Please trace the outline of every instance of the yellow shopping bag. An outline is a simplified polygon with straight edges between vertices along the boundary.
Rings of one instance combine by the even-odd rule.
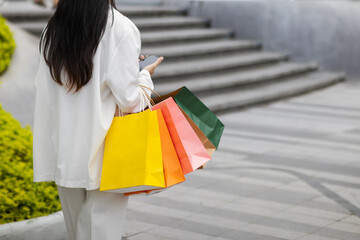
[[[100,191],[108,191],[122,193],[131,192],[161,188],[165,187],[160,134],[157,111],[146,110],[142,112],[119,117],[115,117],[105,139],[105,145],[101,179]]]

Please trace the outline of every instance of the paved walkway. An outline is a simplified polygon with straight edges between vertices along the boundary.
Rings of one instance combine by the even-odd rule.
[[[360,240],[360,83],[337,85],[318,92],[265,106],[225,115],[221,117],[227,127],[220,148],[213,160],[204,170],[200,170],[189,176],[187,182],[154,196],[137,196],[131,198],[127,215],[126,236],[128,240],[159,240],[163,239],[206,240],[223,240],[227,239],[242,240],[300,239],[305,240],[323,240],[327,239]]]
[[[23,126],[33,124],[34,101],[35,97],[34,79],[35,77],[39,59],[38,45],[39,39],[24,31],[15,25],[8,23],[10,27],[17,45],[13,55],[11,63],[8,69],[0,77],[0,103],[5,110],[11,112],[13,116],[21,122]]]

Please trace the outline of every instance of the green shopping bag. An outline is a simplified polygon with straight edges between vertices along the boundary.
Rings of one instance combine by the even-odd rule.
[[[224,130],[224,125],[217,117],[214,113],[210,111],[206,105],[200,101],[200,99],[195,96],[189,89],[184,86],[184,87],[160,97],[164,99],[170,96],[174,98],[177,104],[193,121],[212,143],[217,149]]]

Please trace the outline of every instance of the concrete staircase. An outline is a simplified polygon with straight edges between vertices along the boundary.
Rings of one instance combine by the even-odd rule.
[[[334,73],[318,71],[317,63],[296,63],[288,61],[289,57],[285,53],[267,52],[262,50],[260,43],[246,40],[234,39],[232,30],[225,28],[211,28],[209,20],[196,17],[186,16],[186,10],[171,6],[133,5],[118,5],[119,10],[136,24],[141,31],[142,41],[142,54],[149,54],[153,53],[166,58],[153,76],[157,91],[162,94],[171,91],[185,85],[203,100],[206,105],[216,112],[224,112],[293,96],[328,86],[345,79],[345,73]],[[0,13],[10,21],[38,36],[53,12],[26,2],[14,2],[4,7],[0,7]]]

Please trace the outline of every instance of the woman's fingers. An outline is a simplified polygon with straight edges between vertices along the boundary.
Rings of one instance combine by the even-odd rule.
[[[164,57],[159,57],[155,62],[149,65],[144,68],[145,69],[149,71],[151,75],[153,75],[157,66],[164,60]]]
[[[163,57],[159,57],[155,62],[148,66],[153,70],[151,71],[155,71],[155,68],[162,62],[164,58]]]
[[[141,61],[145,59],[144,55],[141,55],[139,59],[139,61]]]
[[[156,68],[162,61],[163,61],[164,57],[160,57],[153,63]]]

